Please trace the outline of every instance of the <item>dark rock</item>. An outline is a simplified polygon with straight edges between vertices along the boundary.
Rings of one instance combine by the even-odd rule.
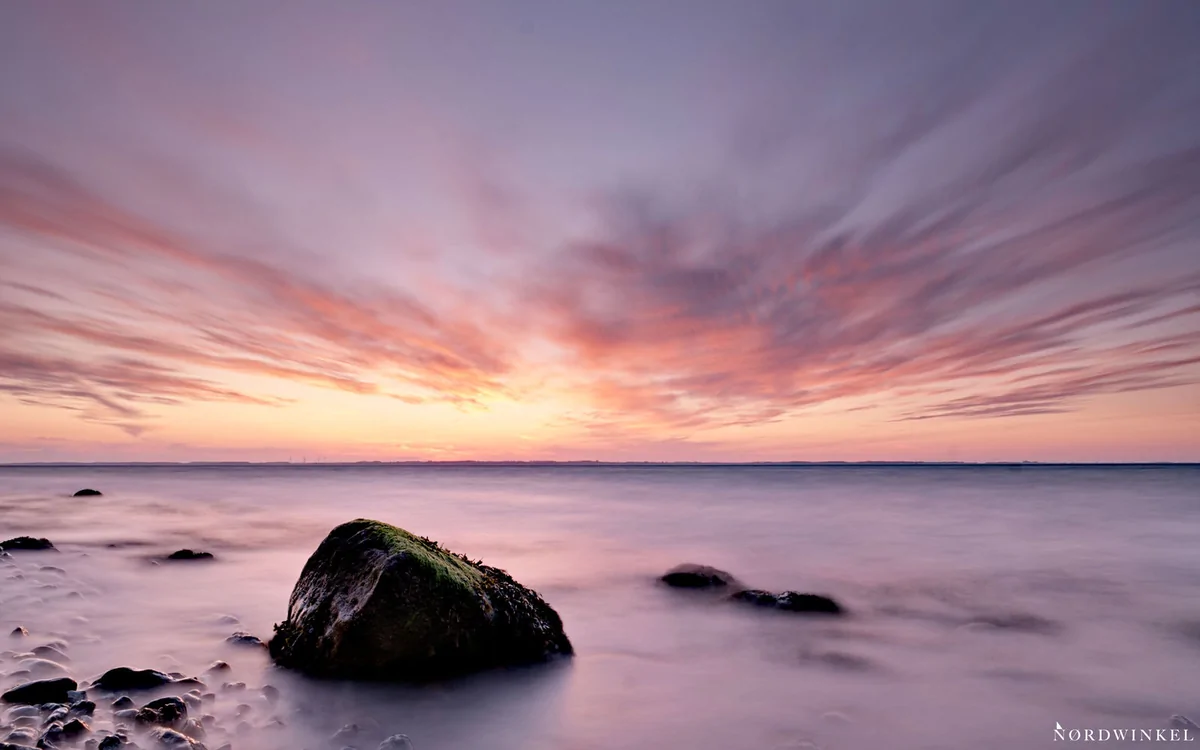
[[[413,750],[413,744],[407,735],[398,734],[390,736],[386,739],[378,746],[378,750]]]
[[[64,663],[70,661],[69,657],[60,649],[49,645],[43,645],[33,648],[31,651],[36,657],[56,662]]]
[[[89,700],[82,700],[70,706],[70,714],[74,716],[89,716],[93,714],[96,707],[95,703]]]
[[[199,720],[192,718],[184,722],[180,730],[186,735],[194,739],[203,739],[206,735],[206,731]]]
[[[261,688],[260,692],[269,703],[276,703],[279,699],[280,695],[280,691],[272,685],[265,685]]]
[[[78,491],[74,493],[74,497],[96,496],[100,496],[103,494],[101,492],[94,489],[86,488]]]
[[[6,702],[33,705],[48,703],[63,703],[67,701],[67,692],[77,688],[77,683],[72,679],[65,677],[42,680],[27,683],[14,688],[0,695],[0,699]]]
[[[206,671],[206,673],[216,673],[229,671],[231,668],[229,664],[223,661],[219,660],[213,663]]]
[[[701,589],[731,586],[737,582],[732,575],[724,571],[707,566],[692,564],[683,564],[671,569],[659,579],[669,586],[680,588]]]
[[[25,627],[21,626],[17,626],[10,634],[11,637],[24,637],[29,635],[29,631]]]
[[[69,738],[76,738],[91,731],[90,725],[78,719],[72,719],[64,725],[62,730],[65,736]]]
[[[48,540],[44,538],[36,538],[25,536],[10,539],[0,543],[0,548],[7,552],[20,551],[29,551],[50,550],[55,549],[53,544]]]
[[[138,709],[131,708],[114,711],[114,719],[131,720],[136,720],[138,713]]]
[[[109,735],[101,740],[98,746],[98,750],[116,750],[122,746],[123,742],[119,736],[113,735]]]
[[[117,667],[106,672],[94,683],[94,687],[101,690],[112,692],[153,689],[172,682],[169,676],[159,671],[147,669],[137,670],[126,667]]]
[[[235,645],[257,647],[261,648],[267,646],[258,637],[246,632],[240,631],[233,634],[226,639],[227,643]]]
[[[731,598],[759,606],[774,607],[778,605],[778,597],[772,593],[760,590],[743,590],[733,594]]]
[[[819,614],[840,615],[844,614],[843,608],[835,601],[828,596],[788,591],[778,596],[777,609],[790,612]]]
[[[134,701],[128,696],[121,696],[112,702],[111,707],[115,710],[122,710],[136,707]]]
[[[380,522],[361,519],[334,528],[306,563],[290,599],[287,620],[277,626],[268,648],[276,663],[311,675],[357,679],[414,680],[434,679],[495,667],[536,663],[574,652],[557,613],[537,595],[500,570],[451,553],[434,542]]]
[[[67,738],[62,725],[58,723],[53,723],[44,731],[38,742],[38,747],[41,748],[53,747],[64,743]]]
[[[201,551],[195,551],[188,549],[182,549],[168,555],[165,559],[175,561],[204,560],[211,560],[215,559],[212,553]]]
[[[30,746],[5,742],[0,742],[0,750],[35,750],[35,748]]]

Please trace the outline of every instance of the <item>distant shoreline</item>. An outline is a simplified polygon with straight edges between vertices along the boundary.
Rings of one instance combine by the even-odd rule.
[[[252,462],[248,461],[144,462],[42,462],[0,463],[0,469],[25,468],[222,468],[386,468],[390,467],[519,468],[766,468],[1067,468],[1200,468],[1200,462],[1047,462],[1025,461],[972,462],[868,461],[857,462],[847,461],[810,462],[802,461],[724,462],[586,461],[468,461],[368,461],[346,462]]]

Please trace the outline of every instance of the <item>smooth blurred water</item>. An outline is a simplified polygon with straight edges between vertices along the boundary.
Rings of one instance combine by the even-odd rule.
[[[57,638],[69,644],[73,676],[87,680],[118,664],[200,674],[213,659],[227,659],[247,691],[218,691],[206,745],[245,748],[375,747],[386,734],[406,732],[418,750],[538,750],[856,748],[1051,748],[1056,721],[1068,728],[1166,727],[1172,713],[1200,718],[1200,467],[717,467],[175,466],[0,468],[0,540],[21,534],[49,537],[62,552],[19,554],[0,570],[0,629],[26,626],[32,635],[1,644],[0,688],[13,684],[17,652]],[[561,614],[578,655],[565,664],[487,675],[425,688],[311,681],[273,668],[261,651],[232,648],[222,640],[240,628],[268,638],[306,558],[335,524],[363,516],[394,523],[500,568],[541,593]],[[836,623],[718,603],[659,586],[655,576],[684,560],[723,567],[757,588],[827,592],[844,602],[853,615]],[[215,564],[155,564],[149,558],[184,547],[214,552]],[[332,733],[352,721],[361,728],[358,738],[330,743]],[[266,682],[282,690],[282,700],[271,705],[256,692]],[[81,486],[101,489],[103,498],[71,498]]]

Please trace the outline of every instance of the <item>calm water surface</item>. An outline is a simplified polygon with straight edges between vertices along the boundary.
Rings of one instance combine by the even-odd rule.
[[[60,553],[24,553],[0,564],[0,629],[26,626],[31,636],[0,643],[0,688],[21,681],[21,651],[57,639],[68,644],[71,675],[83,681],[119,664],[199,675],[217,658],[234,666],[226,678],[205,678],[218,697],[208,705],[208,748],[373,748],[388,734],[404,732],[419,750],[838,749],[1054,748],[1053,728],[1165,728],[1174,713],[1200,719],[1200,468],[717,467],[96,467],[0,468],[0,539],[25,534],[50,537]],[[333,525],[362,516],[391,522],[509,571],[559,610],[578,655],[566,663],[419,688],[310,681],[272,667],[262,652],[223,643],[235,629],[270,637],[304,561]],[[656,576],[684,560],[716,565],[756,587],[826,592],[842,600],[854,616],[833,623],[715,603],[656,585]],[[186,546],[216,553],[213,564],[154,564],[148,559]],[[71,498],[81,486],[102,489],[101,498]],[[257,692],[266,683],[282,691],[275,704]],[[358,735],[329,739],[347,723],[359,726]],[[222,681],[244,681],[246,690],[220,690]]]

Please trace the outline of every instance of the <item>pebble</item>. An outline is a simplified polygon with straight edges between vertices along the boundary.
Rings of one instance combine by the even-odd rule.
[[[398,734],[390,736],[386,739],[378,746],[378,750],[414,750],[414,747],[408,735]]]
[[[25,627],[21,626],[17,626],[10,634],[13,638],[20,637],[25,637],[29,635],[29,631]]]
[[[135,707],[134,701],[128,696],[121,696],[112,702],[111,707],[116,710],[122,710]]]

